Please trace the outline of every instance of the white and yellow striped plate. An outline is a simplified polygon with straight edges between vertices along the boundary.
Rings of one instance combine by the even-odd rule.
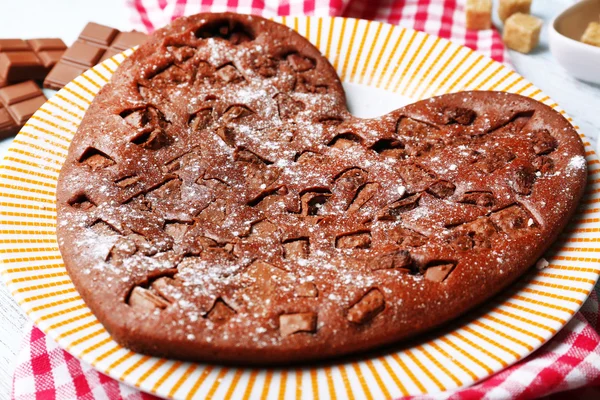
[[[534,271],[514,285],[509,292],[491,302],[468,319],[417,344],[379,356],[325,366],[282,369],[257,369],[214,366],[154,358],[132,353],[116,344],[82,301],[67,274],[57,247],[55,195],[57,177],[72,138],[90,102],[130,51],[106,61],[83,74],[60,91],[33,116],[14,141],[0,170],[0,253],[3,279],[14,296],[38,327],[75,356],[114,378],[161,396],[176,398],[390,398],[410,394],[431,393],[449,390],[483,379],[523,358],[544,343],[563,327],[583,303],[595,284],[599,274],[600,188],[599,162],[584,136],[591,180],[586,195],[574,220],[557,242],[548,269]],[[387,24],[338,18],[302,18],[278,19],[310,39],[332,62],[344,82],[362,91],[414,99],[468,89],[500,90],[523,94],[563,112],[551,99],[510,69],[479,54],[439,38]]]

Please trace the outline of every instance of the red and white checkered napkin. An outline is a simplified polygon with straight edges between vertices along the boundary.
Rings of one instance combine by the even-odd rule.
[[[412,399],[418,400],[447,398],[454,399],[533,399],[546,396],[550,399],[600,399],[600,319],[597,287],[578,314],[552,339],[544,346],[521,362],[473,386],[450,393],[445,393],[434,396],[419,396]],[[38,329],[31,326],[24,340],[17,361],[12,394],[15,400],[111,399],[120,400],[152,400],[156,398],[120,383],[96,371],[90,366],[79,361],[61,348]]]
[[[135,10],[132,21],[138,30],[145,30],[150,32],[167,24],[172,20],[181,16],[195,14],[201,12],[218,12],[229,11],[266,16],[291,15],[336,16],[380,21],[411,28],[444,38],[476,50],[493,59],[503,63],[508,61],[507,53],[498,32],[493,29],[481,31],[467,30],[465,26],[465,0],[127,0],[129,5]]]
[[[506,51],[496,30],[475,32],[465,30],[464,0],[291,0],[287,1],[259,0],[128,0],[138,29],[153,30],[166,24],[176,17],[204,11],[234,11],[268,16],[293,14],[330,15],[378,20],[409,27],[446,38],[477,50],[501,62],[507,62]],[[476,398],[519,399],[536,398],[556,393],[553,398],[563,397],[600,399],[600,318],[597,293],[595,291],[582,309],[560,333],[538,351],[519,363],[469,388],[428,398],[472,399]],[[16,400],[35,399],[154,399],[155,397],[128,387],[96,371],[90,366],[79,361],[62,349],[35,327],[29,327],[17,360],[12,396]]]

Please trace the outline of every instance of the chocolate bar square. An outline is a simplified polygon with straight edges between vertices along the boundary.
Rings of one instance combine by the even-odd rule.
[[[77,40],[64,54],[47,76],[44,82],[44,87],[58,90],[85,71],[98,63],[119,53],[127,49],[143,43],[148,38],[146,34],[139,32],[121,32],[113,28],[90,22],[85,27]]]
[[[54,38],[39,38],[25,41],[21,39],[0,39],[0,88],[10,83],[15,83],[32,79],[42,81],[50,70],[56,63],[64,51],[67,47],[62,40]]]
[[[0,139],[16,134],[27,121],[47,100],[40,88],[34,81],[31,80],[4,87],[0,91]]]

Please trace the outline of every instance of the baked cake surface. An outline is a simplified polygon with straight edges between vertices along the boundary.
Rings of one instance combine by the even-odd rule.
[[[285,26],[257,17],[228,14],[201,14],[180,19],[160,30],[123,63],[93,101],[74,138],[59,178],[57,196],[59,245],[67,269],[81,296],[117,342],[137,352],[181,359],[262,364],[320,359],[381,346],[432,328],[462,314],[508,285],[541,257],[574,212],[586,182],[584,148],[575,130],[558,112],[529,98],[501,92],[462,92],[420,101],[375,119],[359,119],[349,115],[340,81],[330,63],[305,39]]]

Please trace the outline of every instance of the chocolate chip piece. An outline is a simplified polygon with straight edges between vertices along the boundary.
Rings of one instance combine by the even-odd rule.
[[[301,93],[322,94],[326,94],[328,91],[328,86],[324,84],[320,83],[317,77],[311,76],[302,76],[302,75],[298,77],[297,84],[295,90]]]
[[[153,107],[147,107],[146,109],[133,111],[128,110],[120,114],[124,117],[126,122],[136,129],[136,133],[129,139],[135,144],[151,150],[157,150],[171,143],[171,139],[165,131],[171,125],[162,112]]]
[[[535,158],[532,163],[535,168],[543,174],[547,174],[555,172],[554,171],[554,163],[553,159],[548,156],[543,155]]]
[[[449,275],[452,271],[455,265],[456,264],[448,263],[447,264],[435,265],[427,268],[424,275],[425,279],[430,281],[439,283],[444,281]]]
[[[425,186],[426,187],[431,186],[434,182],[436,178],[435,174],[422,166],[417,164],[410,163],[405,165],[401,167],[399,172],[407,186],[421,187]]]
[[[379,213],[378,217],[382,220],[393,220],[401,214],[414,209],[418,207],[421,196],[420,194],[415,194],[399,201],[397,201],[387,206],[383,211]]]
[[[291,64],[293,70],[297,72],[304,72],[315,68],[316,62],[312,59],[308,57],[303,56],[297,53],[292,53],[287,57],[287,61]]]
[[[241,148],[238,148],[234,153],[234,158],[236,161],[245,162],[260,166],[263,165],[269,165],[273,163],[261,157],[255,153],[249,150]]]
[[[214,38],[220,40],[225,40],[229,42],[233,45],[238,45],[255,40],[255,36],[251,28],[237,21],[233,21],[228,19],[219,20],[208,22],[195,31],[195,36],[200,39]]]
[[[495,147],[487,152],[487,154],[481,156],[481,158],[475,164],[478,169],[487,174],[489,174],[502,167],[515,158],[514,154],[508,150],[501,148]]]
[[[469,235],[465,234],[459,234],[459,235],[452,238],[450,242],[452,246],[456,249],[460,251],[466,251],[470,250],[474,247],[474,243],[472,238]]]
[[[92,147],[88,147],[84,152],[78,161],[90,167],[92,171],[94,171],[105,168],[115,164],[114,160],[107,155],[101,151]]]
[[[134,233],[131,234],[126,237],[135,243],[137,249],[143,254],[147,256],[151,256],[155,255],[158,251],[152,244],[151,242],[147,240],[144,236]]]
[[[359,168],[353,168],[346,171],[340,175],[335,179],[335,192],[350,191],[355,191],[359,189],[365,182],[367,178],[367,173],[363,170]]]
[[[196,76],[196,80],[197,84],[214,84],[216,81],[215,77],[215,73],[216,69],[208,62],[204,61],[199,61],[197,68]]]
[[[495,202],[493,194],[491,192],[481,191],[473,191],[464,193],[460,200],[461,203],[472,204],[483,207],[492,207]]]
[[[235,105],[228,108],[225,112],[222,117],[223,121],[228,122],[241,119],[251,115],[255,113],[246,106],[239,105]]]
[[[154,86],[163,85],[165,86],[170,85],[188,84],[192,81],[193,77],[192,71],[188,69],[185,69],[177,65],[171,65],[150,78],[151,81]]]
[[[493,213],[490,217],[496,226],[498,226],[502,231],[507,232],[530,228],[538,226],[535,220],[529,212],[524,209],[523,206],[517,204],[506,208],[497,212]]]
[[[492,240],[495,236],[497,232],[496,228],[492,222],[488,217],[482,217],[470,222],[462,224],[455,228],[455,232],[450,241],[453,247],[460,251],[464,251],[476,248],[482,248],[484,249],[491,248]]]
[[[192,47],[186,46],[167,46],[168,52],[174,57],[177,62],[181,63],[193,57],[196,53],[196,49]]]
[[[232,129],[228,127],[220,126],[222,127],[217,128],[216,132],[215,132],[217,136],[223,140],[227,145],[231,146],[235,146],[235,131]]]
[[[158,309],[164,309],[169,306],[170,303],[161,297],[149,290],[143,288],[139,286],[136,286],[131,293],[128,303],[130,306],[136,309],[146,311],[152,311]]]
[[[327,158],[326,157],[318,153],[317,153],[307,150],[308,151],[304,151],[300,154],[295,156],[295,162],[302,164],[305,164],[311,162],[323,162]]]
[[[173,222],[171,223],[167,223],[165,226],[165,232],[170,236],[177,242],[180,242],[183,238],[185,234],[189,227],[189,225],[184,223],[181,223]]]
[[[372,198],[376,195],[379,190],[380,186],[378,183],[367,183],[357,192],[356,196],[348,208],[347,212],[355,212],[359,210]]]
[[[121,237],[115,243],[111,249],[106,261],[110,262],[114,265],[118,265],[125,259],[131,256],[136,253],[138,249],[136,243],[132,240],[127,238]]]
[[[314,283],[310,282],[303,282],[305,283],[298,284],[295,288],[295,292],[296,296],[303,297],[317,297],[318,295],[318,291]]]
[[[237,69],[233,65],[229,64],[224,66],[217,70],[216,75],[222,80],[227,83],[236,83],[242,81],[243,77]]]
[[[279,316],[279,322],[280,334],[284,337],[300,332],[305,332],[312,333],[316,332],[317,322],[317,315],[312,312],[303,312],[305,313],[283,314]]]
[[[147,115],[146,110],[127,110],[120,113],[121,117],[131,126],[137,129],[143,128],[148,122],[148,118]]]
[[[277,74],[277,61],[272,58],[265,56],[254,58],[251,59],[252,68],[256,70],[258,74],[266,78],[271,78]]]
[[[400,140],[394,139],[379,139],[371,148],[382,156],[394,158],[398,159],[402,159],[407,154],[404,150],[404,146]]]
[[[306,107],[304,103],[300,101],[294,99],[290,96],[283,93],[279,93],[276,97],[277,102],[278,106],[279,115],[282,121],[286,121],[295,118],[297,114],[305,110]]]
[[[153,190],[146,193],[146,198],[150,200],[159,199],[179,198],[182,184],[182,180],[178,178],[174,178],[168,180]]]
[[[211,310],[207,313],[206,318],[213,322],[218,323],[223,323],[227,321],[234,315],[235,315],[235,311],[225,303],[222,299],[218,299],[214,304]]]
[[[170,144],[171,140],[169,136],[165,132],[160,129],[156,129],[150,132],[145,132],[141,134],[135,136],[130,140],[134,143],[144,148],[152,150],[158,150]]]
[[[533,168],[526,166],[519,166],[513,173],[512,187],[518,194],[525,195],[530,195],[536,178]]]
[[[390,231],[389,234],[390,239],[391,239],[399,245],[403,246],[412,247],[419,247],[425,245],[428,241],[427,237],[421,234],[410,229],[404,228],[397,228]]]
[[[320,193],[310,192],[304,194],[301,199],[302,215],[306,216],[319,215],[321,209],[327,200],[331,197],[331,193]]]
[[[385,309],[385,300],[383,295],[379,289],[375,288],[366,293],[358,302],[348,309],[346,317],[348,321],[357,324],[363,324],[371,320]]]
[[[219,224],[223,222],[226,216],[226,206],[225,202],[221,200],[218,200],[213,202],[208,206],[202,210],[198,216],[198,219],[208,224]]]
[[[259,236],[267,236],[272,235],[278,231],[277,227],[272,223],[267,220],[262,220],[253,224],[252,225],[250,231],[250,235]]]
[[[347,133],[340,134],[334,137],[328,144],[328,146],[341,150],[345,150],[362,143],[363,139],[357,135],[348,131]]]
[[[403,116],[397,121],[396,127],[396,133],[398,136],[402,136],[410,138],[417,138],[421,139],[433,134],[440,129],[434,125],[430,124],[407,117]]]
[[[534,131],[532,135],[533,145],[534,152],[538,155],[547,154],[553,151],[557,148],[558,144],[557,140],[545,129],[544,129]]]
[[[395,268],[402,269],[408,269],[412,266],[413,262],[412,258],[409,252],[405,250],[400,250],[374,257],[371,262],[370,266],[372,270],[389,269]]]
[[[104,221],[100,220],[97,220],[91,227],[91,228],[96,234],[104,236],[111,235],[118,235],[119,233],[114,227]]]
[[[343,249],[368,249],[371,245],[371,236],[370,232],[357,232],[343,235],[336,238],[336,248]]]
[[[194,131],[200,131],[205,129],[214,122],[214,116],[212,108],[201,110],[194,114],[190,116],[188,126]]]
[[[431,152],[436,147],[437,141],[433,140],[429,140],[424,138],[414,140],[405,142],[405,152],[408,157],[418,157],[423,156]]]
[[[451,108],[447,108],[444,113],[448,120],[448,123],[452,123],[454,122],[458,123],[462,125],[470,125],[475,119],[477,115],[473,110],[465,108],[459,107],[453,107]]]
[[[486,248],[491,248],[491,240],[497,232],[494,225],[489,218],[479,218],[465,225],[465,229],[468,230],[469,234],[472,238],[475,247]]]
[[[442,180],[435,183],[428,188],[428,192],[436,197],[441,198],[446,198],[451,196],[454,192],[456,188],[453,183],[446,181]]]
[[[131,177],[126,177],[116,181],[116,185],[120,187],[121,188],[126,188],[134,185],[138,182],[140,181],[141,177],[137,176],[129,176]]]
[[[307,257],[309,253],[309,239],[297,239],[295,240],[291,240],[283,243],[284,251],[284,258],[292,260],[302,259]]]
[[[172,303],[178,299],[174,296],[173,297],[175,286],[176,286],[175,281],[172,277],[164,276],[159,278],[158,278],[152,282],[151,286],[152,290],[165,299]]]
[[[85,194],[80,194],[82,195],[77,195],[72,198],[68,203],[71,207],[85,211],[88,211],[93,209],[97,207],[96,206]]]

